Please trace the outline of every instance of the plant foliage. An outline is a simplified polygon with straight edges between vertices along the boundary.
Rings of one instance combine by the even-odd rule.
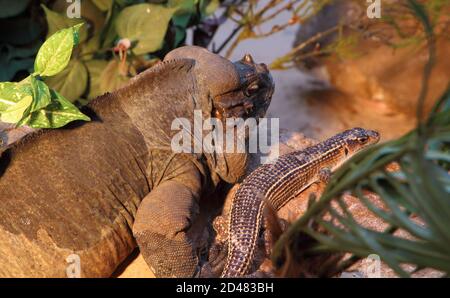
[[[42,45],[37,54],[34,66],[34,72],[25,79],[20,82],[15,83],[11,82],[0,82],[0,120],[4,122],[20,125],[27,125],[34,128],[57,128],[75,120],[81,120],[90,121],[89,117],[83,114],[71,103],[56,91],[50,88],[42,81],[42,77],[51,77],[61,72],[67,65],[71,56],[73,47],[78,43],[79,37],[79,31],[82,23],[69,28],[60,30],[54,34]]]
[[[360,259],[375,253],[400,276],[406,277],[424,268],[433,268],[450,275],[450,257],[448,253],[450,245],[450,177],[449,173],[450,157],[450,86],[438,101],[425,122],[421,120],[423,105],[434,56],[434,42],[433,27],[423,5],[416,1],[410,0],[409,7],[422,23],[426,34],[430,52],[430,57],[424,71],[424,82],[418,105],[418,125],[416,129],[399,139],[373,147],[355,156],[338,170],[318,201],[312,200],[305,214],[290,227],[286,233],[282,235],[276,245],[273,256],[276,265],[286,264],[285,270],[292,272],[285,260],[296,260],[297,265],[312,257],[324,256],[333,252],[337,257],[321,265],[316,274],[320,276],[333,276],[346,269]],[[385,229],[381,231],[368,227],[356,219],[346,202],[347,195],[355,196],[363,206],[384,222]],[[375,193],[383,203],[381,207],[372,200]],[[406,270],[405,264],[414,265],[414,270]],[[387,168],[394,163],[397,169],[393,171]],[[351,257],[344,257],[346,253],[351,253]]]
[[[450,87],[440,100],[435,111],[428,120],[425,135],[417,129],[400,139],[374,147],[356,156],[337,172],[319,200],[311,204],[307,211],[289,230],[280,240],[279,247],[287,246],[298,259],[326,252],[350,252],[354,254],[353,260],[376,254],[401,276],[409,276],[410,272],[404,270],[400,264],[415,264],[417,269],[431,267],[450,274],[450,258],[448,251],[450,244],[450,234],[448,228],[450,217],[450,176],[448,172],[450,157],[448,150],[450,143]],[[377,217],[382,219],[388,227],[382,232],[366,227],[357,221],[345,202],[345,195],[357,197],[361,203]],[[306,234],[316,241],[308,248],[301,252],[295,250],[296,240]],[[341,262],[333,269],[324,267],[319,275],[340,272],[352,263]],[[384,205],[381,209],[370,200],[370,193],[378,194]],[[400,168],[393,173],[385,168],[392,162],[397,162]],[[406,232],[411,238],[405,238],[393,233],[398,230]],[[275,255],[276,260],[281,255]]]
[[[131,77],[152,66],[164,57],[167,52],[183,44],[186,37],[187,28],[199,25],[218,8],[219,0],[187,0],[145,1],[135,0],[80,0],[80,17],[69,18],[69,13],[75,2],[69,3],[63,0],[34,2],[23,0],[17,0],[14,5],[0,3],[2,8],[0,15],[0,28],[11,27],[12,35],[8,30],[0,31],[0,81],[20,81],[17,83],[1,82],[2,96],[11,93],[12,88],[21,95],[5,98],[0,103],[1,121],[26,125],[37,128],[55,128],[66,124],[60,112],[64,110],[65,117],[72,120],[79,119],[88,120],[73,105],[84,105],[91,99],[104,93],[112,91],[126,84]],[[47,39],[39,50],[45,31]],[[212,35],[202,42],[207,44]],[[77,117],[68,114],[77,111]],[[75,27],[81,23],[85,23],[83,27]],[[74,30],[73,37],[67,32]]]

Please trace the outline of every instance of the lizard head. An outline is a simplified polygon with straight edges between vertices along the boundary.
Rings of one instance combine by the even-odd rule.
[[[194,46],[186,46],[174,50],[167,54],[164,60],[181,59],[190,59],[195,60],[194,71],[200,94],[200,99],[204,116],[220,119],[225,130],[234,129],[235,127],[228,127],[224,124],[227,118],[256,118],[257,121],[264,116],[269,106],[274,89],[274,84],[266,64],[256,64],[250,55],[246,55],[240,60],[233,63],[226,59],[203,48]],[[224,181],[231,183],[235,183],[245,174],[248,157],[245,153],[216,153],[207,155],[207,159],[210,166]]]
[[[249,54],[245,55],[242,59],[233,63],[226,59],[203,48],[194,46],[184,46],[176,49],[167,54],[164,60],[179,59],[186,58],[195,60],[195,65],[194,69],[199,84],[208,94],[208,98],[212,104],[210,107],[211,116],[224,120],[227,118],[241,118],[245,119],[250,117],[259,118],[264,116],[269,106],[274,89],[274,84],[272,78],[266,65],[262,63],[260,64],[255,63]]]
[[[361,128],[354,128],[349,130],[344,131],[341,135],[344,143],[344,154],[349,157],[370,145],[375,144],[379,141],[380,137],[379,133],[375,131]]]
[[[233,63],[236,71],[235,75],[239,77],[234,83],[232,88],[224,89],[220,90],[214,97],[214,116],[220,118],[243,118],[254,117],[258,119],[264,116],[269,106],[274,89],[274,83],[267,67],[264,63],[256,64],[250,54],[246,54],[242,59]]]

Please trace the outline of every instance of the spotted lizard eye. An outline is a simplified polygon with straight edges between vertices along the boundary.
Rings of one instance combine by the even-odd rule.
[[[361,145],[362,144],[368,143],[366,142],[370,139],[369,138],[365,136],[366,137],[362,137],[358,138],[358,141]]]
[[[259,86],[257,84],[253,84],[249,86],[248,86],[246,90],[244,92],[247,97],[254,95],[259,90]]]

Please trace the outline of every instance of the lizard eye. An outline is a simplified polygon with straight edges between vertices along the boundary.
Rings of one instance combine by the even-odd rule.
[[[248,97],[253,95],[258,92],[259,88],[260,87],[256,84],[253,84],[249,86],[245,89],[244,94]]]
[[[361,145],[362,144],[368,143],[366,142],[370,139],[366,136],[362,137],[360,137],[359,136],[358,141]]]

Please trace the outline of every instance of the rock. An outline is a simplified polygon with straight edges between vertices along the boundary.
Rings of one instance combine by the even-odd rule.
[[[294,46],[297,46],[314,37],[319,33],[324,32],[330,29],[341,23],[347,25],[359,22],[364,12],[361,6],[353,1],[335,0],[323,7],[316,15],[300,26],[297,32]],[[318,46],[316,45],[324,46],[329,44],[336,40],[337,33],[329,34],[322,37],[315,43],[308,44],[300,53],[307,53],[312,51]],[[303,69],[312,69],[322,64],[320,57],[308,57],[297,64]]]
[[[328,6],[320,13],[309,21],[301,26],[297,34],[295,45],[299,44],[317,33],[337,25],[340,19],[347,25],[344,31],[344,37],[357,34],[359,37],[353,50],[355,57],[351,58],[337,58],[335,55],[306,60],[299,64],[302,70],[308,69],[312,73],[316,74],[317,80],[324,82],[316,86],[330,86],[346,97],[353,97],[377,102],[379,108],[384,109],[385,114],[395,114],[402,113],[414,118],[416,111],[417,101],[422,84],[423,70],[428,58],[428,48],[422,44],[400,47],[395,49],[386,42],[385,37],[397,43],[399,40],[393,26],[383,25],[379,19],[370,21],[365,14],[365,4],[358,4],[354,1],[344,0],[339,0]],[[450,43],[443,33],[441,38],[437,38],[436,48],[437,52],[435,66],[432,73],[424,110],[429,111],[434,103],[445,90],[450,79],[450,60],[447,56],[450,49]],[[319,43],[322,48],[328,45],[336,38],[336,34],[322,39]],[[381,37],[372,33],[365,27],[369,24],[381,27],[376,29],[382,33]],[[405,20],[402,24],[406,28],[412,27],[409,20]],[[442,14],[443,21],[448,17]]]
[[[17,128],[12,124],[1,122],[0,123],[0,156],[3,151],[7,149],[7,147],[21,139],[26,135],[34,131],[36,131],[35,130],[29,127],[25,126]]]

